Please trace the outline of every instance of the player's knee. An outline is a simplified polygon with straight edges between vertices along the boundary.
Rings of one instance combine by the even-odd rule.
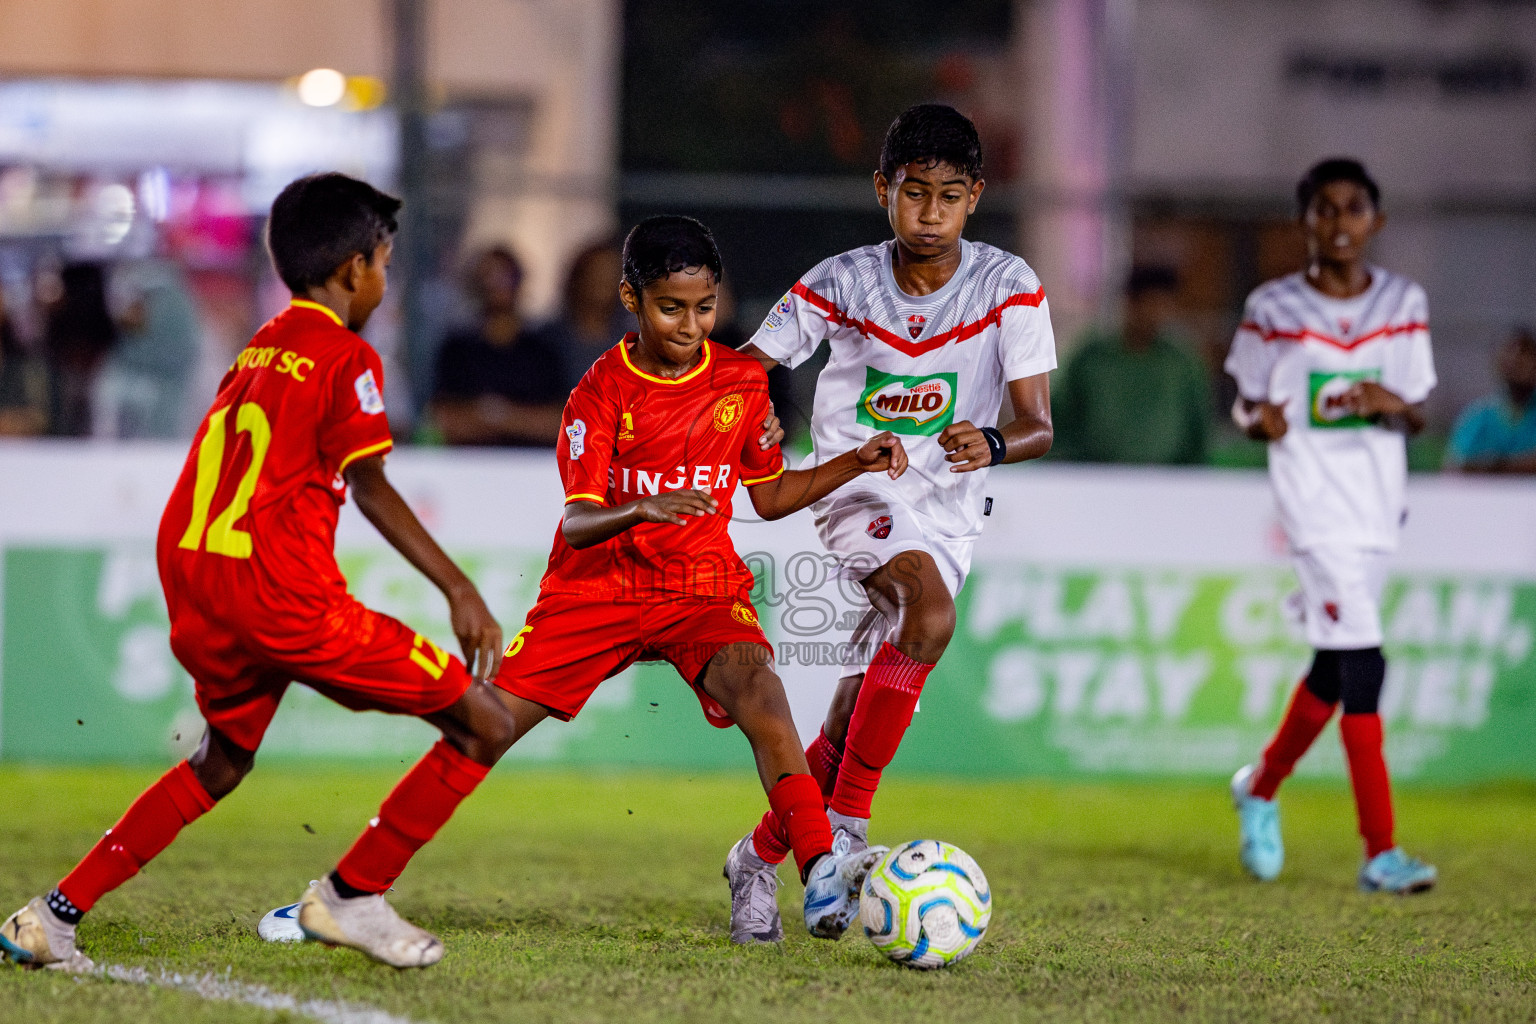
[[[255,753],[219,742],[210,734],[206,735],[198,750],[188,760],[194,775],[207,794],[215,801],[221,800],[236,788],[254,766]]]
[[[788,703],[784,693],[782,681],[771,667],[761,664],[740,666],[737,670],[720,673],[711,687],[712,696],[738,721],[788,717]]]
[[[1305,685],[1310,692],[1321,701],[1327,704],[1336,704],[1340,699],[1342,682],[1341,678],[1340,657],[1344,652],[1333,650],[1317,650],[1305,680]]]
[[[494,765],[517,740],[517,725],[511,714],[498,701],[492,700],[472,718],[472,733],[466,740],[464,753],[477,763]]]
[[[946,592],[918,603],[904,610],[904,626],[902,640],[908,649],[903,652],[915,660],[928,663],[936,662],[948,646],[956,627],[956,610],[952,600]]]
[[[1380,695],[1385,676],[1385,660],[1379,648],[1338,652],[1340,667],[1340,692],[1344,714],[1378,714]]]

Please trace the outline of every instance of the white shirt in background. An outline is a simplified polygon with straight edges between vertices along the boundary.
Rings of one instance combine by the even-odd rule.
[[[1288,429],[1283,439],[1268,446],[1269,471],[1291,547],[1298,552],[1334,544],[1386,551],[1395,549],[1405,515],[1406,451],[1403,433],[1370,423],[1339,408],[1338,397],[1360,380],[1373,380],[1411,404],[1423,401],[1436,383],[1428,324],[1427,301],[1423,288],[1406,278],[1372,265],[1370,286],[1360,295],[1346,300],[1325,296],[1297,273],[1262,284],[1249,297],[1225,365],[1245,399],[1283,405]]]

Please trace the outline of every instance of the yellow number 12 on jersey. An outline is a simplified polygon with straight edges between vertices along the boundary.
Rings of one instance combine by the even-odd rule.
[[[207,429],[198,450],[197,469],[192,505],[192,517],[179,543],[179,548],[193,550],[205,546],[208,552],[236,558],[249,558],[253,549],[250,533],[234,528],[233,524],[246,514],[263,463],[273,435],[268,417],[258,404],[251,402],[240,405],[236,414],[236,432],[250,434],[252,451],[250,465],[241,479],[231,503],[209,525],[208,518],[213,497],[219,486],[226,442],[225,427],[230,405],[215,411],[209,416]]]

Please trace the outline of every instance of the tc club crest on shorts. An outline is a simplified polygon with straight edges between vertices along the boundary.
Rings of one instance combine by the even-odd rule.
[[[738,601],[733,605],[731,613],[733,618],[740,624],[750,626],[759,626],[758,618],[753,608],[745,602]]]
[[[881,515],[872,520],[866,528],[866,533],[874,539],[884,540],[889,537],[893,523],[891,515]]]
[[[713,409],[713,425],[716,430],[722,432],[727,432],[735,427],[744,412],[745,404],[743,396],[739,393],[733,393],[718,400]]]

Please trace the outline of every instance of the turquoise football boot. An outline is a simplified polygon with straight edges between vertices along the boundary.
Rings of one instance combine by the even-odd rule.
[[[1244,867],[1259,881],[1271,881],[1277,877],[1283,867],[1284,853],[1277,801],[1257,798],[1251,794],[1251,783],[1258,766],[1250,764],[1238,770],[1231,782],[1232,798],[1239,817],[1240,829],[1240,860]]]
[[[1436,885],[1438,874],[1435,867],[1407,854],[1397,846],[1370,858],[1361,869],[1358,878],[1359,889],[1364,892],[1386,892],[1403,895],[1426,891]]]

